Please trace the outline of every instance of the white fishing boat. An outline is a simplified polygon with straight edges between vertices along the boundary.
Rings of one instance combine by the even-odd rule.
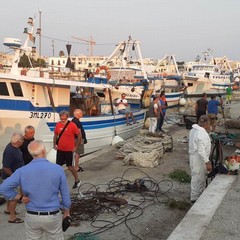
[[[150,86],[150,88],[152,88],[157,92],[165,91],[165,94],[168,105],[168,107],[174,107],[179,105],[185,89],[182,85],[181,83],[182,77],[178,69],[178,68],[174,55],[166,55],[163,59],[159,60],[154,69],[152,69],[152,72],[147,73],[152,76],[152,80]]]
[[[100,83],[104,84],[106,83],[112,85],[113,87],[112,91],[114,99],[120,96],[124,92],[128,101],[132,108],[139,108],[141,99],[144,91],[148,88],[149,81],[146,73],[141,51],[140,42],[138,41],[132,40],[131,36],[128,37],[130,38],[126,41],[119,42],[116,47],[106,60],[103,61],[94,74],[90,74],[90,76],[87,81],[93,83]]]
[[[0,72],[0,135],[1,139],[0,146],[0,163],[2,156],[2,152],[9,141],[12,133],[16,131],[23,132],[25,127],[30,124],[36,128],[35,138],[44,141],[48,152],[52,147],[53,132],[56,122],[60,121],[58,113],[62,110],[68,110],[72,115],[74,108],[80,108],[85,112],[85,116],[81,120],[87,136],[88,142],[85,146],[86,153],[100,149],[111,144],[113,139],[117,135],[124,139],[131,137],[137,134],[138,130],[142,128],[144,122],[146,109],[135,109],[133,113],[137,123],[127,126],[125,115],[117,114],[114,109],[111,92],[114,86],[107,84],[98,84],[73,80],[57,79],[49,78],[49,74],[41,69],[19,69],[18,65],[20,57],[23,53],[28,54],[31,50],[30,43],[33,36],[33,30],[34,22],[30,21],[31,30],[26,31],[27,37],[23,47],[19,39],[5,39],[4,44],[14,50],[15,54],[11,69],[9,73]]]
[[[106,60],[102,62],[101,66],[97,69],[96,73],[89,78],[88,81],[94,83],[108,83],[114,86],[113,93],[115,95],[119,95],[123,92],[127,94],[126,96],[132,107],[139,107],[140,101],[143,94],[144,90],[149,89],[153,90],[153,94],[161,90],[165,90],[166,94],[166,98],[168,102],[168,106],[175,106],[179,105],[179,101],[183,93],[181,90],[179,81],[181,77],[176,67],[175,69],[176,73],[171,70],[171,74],[167,75],[163,72],[154,74],[153,72],[156,68],[151,68],[151,72],[147,72],[146,69],[148,69],[145,65],[142,56],[140,41],[132,40],[131,35],[127,41],[119,42],[117,46]],[[159,65],[166,61],[170,66],[170,61],[177,65],[174,56],[167,56],[160,60]]]
[[[183,76],[183,82],[186,87],[187,85],[186,94],[188,96],[195,96],[200,95],[204,92],[210,95],[217,94],[221,94],[221,95],[225,94],[225,90],[231,83],[230,76],[230,71],[228,72],[221,67],[221,60],[217,63],[215,59],[210,55],[210,49],[209,51],[204,52],[202,57],[199,62],[191,63],[188,67],[187,72]]]

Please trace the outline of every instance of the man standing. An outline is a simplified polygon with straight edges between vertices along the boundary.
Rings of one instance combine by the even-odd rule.
[[[197,118],[197,123],[201,115],[206,115],[207,110],[208,102],[206,99],[207,97],[206,93],[203,93],[202,96],[202,98],[197,100],[195,107],[195,111]]]
[[[204,190],[205,188],[207,171],[211,171],[212,167],[211,163],[209,159],[211,148],[211,143],[210,138],[207,131],[209,131],[209,120],[206,115],[202,115],[199,119],[198,124],[193,124],[192,128],[189,134],[189,156],[190,160],[191,180],[191,202],[193,203],[197,200]]]
[[[57,154],[56,163],[61,166],[65,164],[68,168],[74,177],[75,181],[75,182],[72,188],[74,189],[78,187],[79,187],[80,183],[77,172],[74,166],[73,165],[73,152],[75,152],[79,145],[82,139],[81,134],[81,133],[78,128],[73,122],[69,121],[68,122],[69,115],[67,111],[61,111],[59,114],[60,118],[60,122],[57,123],[54,132],[53,142],[55,150],[57,150]],[[77,141],[75,141],[75,136],[77,136]]]
[[[211,131],[215,132],[215,130],[217,123],[218,106],[223,104],[223,101],[220,95],[220,101],[216,100],[216,95],[212,95],[211,98],[211,99],[208,103],[208,115],[210,122],[210,127],[212,127]]]
[[[131,116],[131,117],[134,125],[136,122],[134,118],[133,113],[127,110],[128,104],[127,100],[125,99],[126,95],[127,94],[123,93],[121,95],[121,100],[120,98],[116,101],[116,105],[118,108],[119,115],[120,114],[126,114],[126,121],[127,125],[131,125],[129,121],[129,116]]]
[[[232,93],[232,89],[230,84],[226,89],[226,93],[227,103],[230,103],[231,105]]]
[[[64,217],[70,216],[69,211],[71,203],[69,191],[65,174],[63,169],[57,165],[49,162],[46,158],[46,150],[41,141],[37,141],[33,140],[28,146],[29,153],[33,156],[33,160],[25,166],[15,171],[4,183],[0,185],[0,191],[5,197],[16,201],[22,198],[22,202],[26,204],[27,211],[25,215],[25,220],[26,236],[28,240],[39,239],[43,239],[43,235],[45,234],[44,239],[53,239],[64,240],[62,228],[62,215],[60,209],[64,208]],[[16,187],[21,186],[22,187],[23,195],[18,194],[16,191]],[[62,196],[60,200],[59,194]]]
[[[25,165],[31,162],[33,158],[28,151],[28,144],[32,141],[34,140],[35,128],[33,126],[29,125],[25,127],[25,131],[23,144],[20,146],[20,150],[21,150],[24,162],[24,166]]]
[[[159,131],[163,132],[162,128],[164,121],[164,120],[166,113],[167,107],[167,103],[165,95],[165,91],[161,91],[161,93],[159,97],[159,100],[161,108],[161,114],[158,120],[158,131]]]
[[[84,154],[84,144],[86,144],[87,143],[86,134],[81,122],[80,123],[80,119],[83,115],[82,110],[80,109],[75,109],[74,112],[74,119],[73,117],[72,122],[74,122],[81,132],[82,138],[82,140],[75,152],[75,157],[74,155],[75,163],[75,168],[77,172],[81,172],[85,170],[83,168],[79,166],[79,162],[80,154]]]
[[[6,147],[3,153],[3,167],[2,178],[5,182],[18,168],[21,168],[24,164],[23,158],[22,157],[22,153],[19,149],[23,142],[23,135],[18,133],[13,133],[12,138],[11,136],[11,141]],[[16,210],[17,200],[13,199],[8,199],[7,202],[6,209],[4,212],[5,214],[9,214],[9,223],[21,223],[24,221],[21,219],[16,217],[16,213],[15,208]]]
[[[150,124],[149,131],[150,133],[154,133],[156,132],[157,124],[160,114],[159,102],[159,98],[158,96],[154,96],[149,108],[149,114]]]

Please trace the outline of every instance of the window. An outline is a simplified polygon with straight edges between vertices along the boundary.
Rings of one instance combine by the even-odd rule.
[[[6,96],[10,96],[9,95],[8,89],[6,83],[2,82],[0,82],[0,95]]]
[[[19,97],[23,97],[23,94],[20,83],[11,83],[11,84],[13,91],[14,95]]]

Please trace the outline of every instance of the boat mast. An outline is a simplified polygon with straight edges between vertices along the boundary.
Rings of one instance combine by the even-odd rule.
[[[39,36],[39,71],[41,71],[41,37],[42,33],[41,35],[42,28],[41,23],[41,9],[39,12],[39,28],[37,29],[37,33]]]

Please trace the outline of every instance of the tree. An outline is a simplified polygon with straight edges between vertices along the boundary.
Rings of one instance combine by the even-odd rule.
[[[28,56],[24,53],[20,58],[20,60],[18,66],[21,67],[26,68],[30,68],[31,66]]]
[[[28,68],[33,67],[37,67],[41,66],[42,67],[46,67],[46,63],[44,59],[38,59],[36,60],[32,58],[30,58],[30,62],[28,56],[24,53],[20,58],[19,64],[18,65],[19,67]],[[30,63],[31,60],[32,66]]]

